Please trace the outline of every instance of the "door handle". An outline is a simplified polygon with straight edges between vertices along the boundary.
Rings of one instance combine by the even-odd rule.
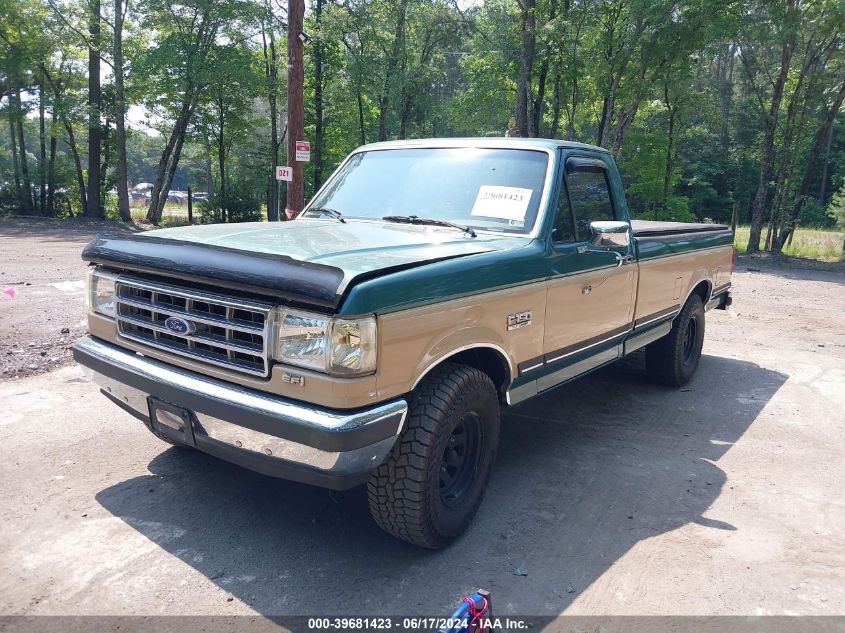
[[[591,291],[600,287],[613,275],[613,271],[621,267],[626,260],[625,256],[618,252],[613,252],[616,257],[616,264],[610,272],[595,286],[589,285],[582,287],[582,294],[585,295],[590,293]]]

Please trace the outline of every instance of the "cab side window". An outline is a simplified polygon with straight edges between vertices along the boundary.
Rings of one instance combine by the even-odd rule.
[[[560,187],[558,206],[556,212],[552,237],[554,243],[571,243],[577,241],[573,221],[573,217],[565,182],[562,182]]]
[[[566,171],[567,186],[575,220],[577,241],[587,241],[590,237],[590,223],[595,221],[614,220],[614,211],[610,194],[606,169],[597,161],[576,158],[567,160]]]

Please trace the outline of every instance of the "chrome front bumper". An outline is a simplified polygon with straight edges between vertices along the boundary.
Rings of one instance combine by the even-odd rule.
[[[402,429],[408,405],[403,399],[384,403],[362,410],[345,411],[324,409],[201,375],[148,358],[90,336],[84,336],[73,347],[74,359],[91,372],[93,380],[112,401],[143,421],[150,430],[175,442],[187,445],[262,473],[335,489],[349,488],[365,480],[368,474],[386,458]]]

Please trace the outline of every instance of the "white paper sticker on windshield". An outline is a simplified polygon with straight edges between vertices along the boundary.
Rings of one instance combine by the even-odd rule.
[[[531,189],[503,186],[486,186],[480,186],[478,194],[471,212],[472,216],[482,216],[510,220],[520,222],[524,220],[532,193]]]

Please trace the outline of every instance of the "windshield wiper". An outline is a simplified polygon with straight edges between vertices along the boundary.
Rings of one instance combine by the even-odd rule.
[[[476,232],[471,227],[457,224],[443,220],[431,218],[424,218],[414,215],[408,216],[385,216],[381,219],[389,222],[404,223],[418,225],[426,225],[448,227],[455,228],[467,233],[473,238],[477,237]]]
[[[346,221],[343,217],[343,214],[339,211],[329,208],[320,208],[318,207],[316,208],[307,209],[309,214],[312,212],[320,214],[327,214],[335,218],[342,223],[346,223]]]

